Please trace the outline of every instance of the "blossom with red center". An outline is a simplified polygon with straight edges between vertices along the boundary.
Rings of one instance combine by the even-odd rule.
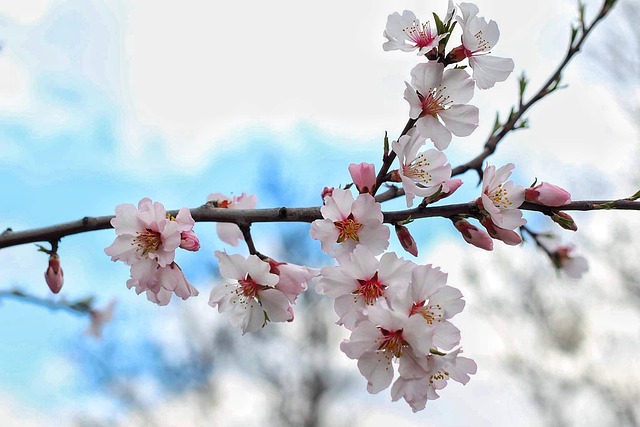
[[[382,224],[383,217],[380,205],[369,193],[361,194],[354,200],[351,192],[343,189],[335,189],[331,196],[324,197],[325,205],[320,209],[324,219],[314,221],[311,226],[310,234],[312,238],[321,241],[321,247],[324,252],[338,257],[351,252],[359,245],[365,245],[377,255],[386,249],[390,234],[389,229]],[[338,247],[334,248],[335,243],[339,243]]]
[[[376,305],[368,309],[368,316],[353,329],[349,339],[342,342],[340,348],[350,359],[358,359],[358,367],[361,373],[368,381],[367,390],[371,393],[377,393],[390,385],[394,376],[393,361],[400,363],[399,372],[422,372],[416,364],[416,359],[427,357],[432,341],[432,333],[423,321],[416,316],[410,317],[402,313],[391,310],[380,305]]]
[[[383,45],[384,51],[399,50],[406,52],[417,50],[418,55],[423,55],[438,47],[439,43],[447,34],[438,35],[437,30],[431,28],[429,21],[421,24],[412,11],[406,10],[401,15],[397,12],[388,16],[387,23],[383,35],[388,40]]]
[[[220,274],[224,280],[211,290],[209,305],[213,307],[217,307],[219,312],[229,312],[230,323],[234,326],[241,328],[244,333],[257,331],[268,322],[283,322],[291,320],[293,316],[287,296],[281,291],[276,288],[280,277],[270,272],[270,264],[262,260],[255,255],[251,255],[246,259],[240,255],[229,255],[224,252],[216,251],[215,255],[219,261]]]
[[[441,192],[446,193],[450,192],[449,185],[451,174],[451,166],[442,152],[432,149],[420,151],[426,140],[414,127],[405,135],[401,136],[398,141],[392,141],[392,149],[397,155],[400,166],[398,170],[405,192],[407,207],[412,207],[414,196],[429,197]]]
[[[339,266],[322,268],[316,287],[317,292],[335,299],[334,308],[339,317],[338,324],[344,324],[348,329],[352,329],[361,321],[366,318],[366,310],[377,302],[394,293],[403,293],[409,282],[411,273],[415,264],[398,257],[395,253],[386,253],[378,260],[372,251],[365,246],[359,246],[350,254],[338,259]]]
[[[230,198],[220,193],[212,193],[207,197],[207,201],[217,208],[232,209],[254,209],[257,205],[257,196],[243,193],[239,196],[234,196]],[[245,239],[239,227],[235,224],[218,222],[216,226],[216,229],[219,239],[232,246],[238,246],[239,242]]]
[[[411,280],[405,292],[390,295],[390,303],[394,310],[404,313],[411,317],[421,317],[433,334],[433,345],[444,350],[450,350],[460,343],[460,331],[449,320],[464,309],[465,302],[462,298],[462,293],[456,288],[446,285],[447,274],[442,272],[439,267],[434,267],[429,264],[416,266],[411,273]]]
[[[419,64],[413,68],[411,86],[407,82],[404,97],[410,104],[409,116],[416,121],[416,128],[423,137],[431,139],[437,149],[441,151],[447,148],[452,138],[452,133],[457,136],[468,136],[477,128],[479,121],[479,111],[477,107],[465,104],[473,97],[474,84],[469,75],[463,69],[451,69],[444,71],[444,64],[431,61]]]
[[[458,16],[456,18],[462,29],[462,47],[456,48],[468,58],[469,65],[473,70],[473,79],[479,89],[487,89],[493,87],[495,83],[505,81],[514,69],[514,63],[512,59],[487,55],[497,43],[500,34],[497,24],[493,21],[486,22],[485,18],[476,16],[479,11],[477,6],[471,3],[460,3],[459,7],[462,13],[462,17]]]
[[[524,201],[524,188],[507,180],[515,166],[510,163],[496,170],[494,166],[487,166],[483,174],[482,189],[482,193],[478,201],[479,206],[497,227],[504,229],[511,230],[526,224],[526,220],[522,216],[522,212],[518,209]],[[492,230],[488,230],[490,234]]]

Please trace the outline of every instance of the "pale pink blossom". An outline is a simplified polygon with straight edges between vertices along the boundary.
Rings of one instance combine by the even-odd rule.
[[[64,283],[64,274],[60,264],[59,256],[55,253],[51,253],[49,259],[48,263],[48,267],[44,274],[45,280],[50,290],[56,295],[61,289]]]
[[[434,346],[444,350],[450,350],[460,344],[460,331],[449,321],[452,317],[461,312],[465,305],[462,294],[458,289],[447,285],[447,274],[442,272],[439,267],[433,267],[429,265],[417,265],[411,272],[411,279],[409,285],[404,287],[404,292],[396,292],[389,296],[390,303],[394,310],[408,315],[421,317],[432,332]]]
[[[224,252],[216,251],[215,255],[219,258],[219,268],[223,281],[214,287],[210,294],[209,305],[218,308],[219,313],[228,312],[230,322],[233,326],[241,328],[243,333],[254,332],[260,329],[268,322],[281,322],[290,321],[293,317],[293,313],[290,309],[290,302],[286,295],[275,287],[280,279],[276,274],[270,273],[270,264],[263,261],[254,254],[245,259],[242,255],[229,255]]]
[[[354,184],[360,193],[374,193],[376,181],[375,165],[363,162],[359,164],[350,164],[348,168]]]
[[[291,304],[294,304],[298,296],[302,293],[307,290],[308,283],[312,278],[317,277],[320,273],[319,269],[314,269],[294,264],[279,262],[269,258],[270,273],[276,274],[279,278],[275,288],[283,293],[287,298]]]
[[[446,386],[449,379],[459,382],[464,385],[470,380],[470,374],[475,374],[477,371],[477,364],[471,359],[458,356],[462,351],[460,348],[445,355],[434,354],[420,360],[418,365],[423,368],[424,375],[408,377],[401,375],[392,386],[391,391],[392,400],[396,401],[403,397],[415,413],[425,408],[427,400],[434,400],[438,398],[437,390],[441,390]]]
[[[510,163],[496,170],[494,166],[487,166],[483,174],[482,188],[482,192],[481,196],[478,200],[478,205],[490,216],[493,223],[500,228],[511,230],[526,224],[526,220],[522,216],[522,212],[518,209],[524,201],[524,188],[518,184],[517,186],[511,181],[507,181],[515,166]],[[490,234],[492,230],[488,230]]]
[[[136,263],[131,269],[131,278],[126,282],[129,289],[134,288],[137,294],[145,292],[149,300],[159,305],[167,305],[173,293],[184,300],[199,294],[196,288],[194,288],[186,278],[182,270],[177,263],[174,262],[164,267],[160,267],[149,262]]]
[[[352,253],[338,259],[339,266],[322,268],[316,286],[316,292],[334,298],[334,308],[339,317],[337,324],[353,329],[358,323],[366,318],[365,311],[377,302],[386,298],[393,293],[403,292],[409,282],[411,272],[415,264],[398,257],[395,253],[387,252],[378,260],[372,251],[360,244]]]
[[[104,308],[100,310],[91,310],[90,312],[91,320],[91,325],[87,328],[86,333],[96,338],[101,338],[104,326],[112,320],[116,304],[116,300],[111,300],[108,305]]]
[[[457,16],[456,19],[463,30],[462,45],[459,49],[468,59],[469,65],[473,70],[473,79],[480,90],[493,87],[495,83],[505,81],[514,69],[514,63],[512,59],[487,55],[496,44],[500,34],[497,24],[492,20],[487,23],[485,18],[477,16],[479,10],[475,4],[469,3],[460,3],[459,6],[463,17]]]
[[[479,111],[477,107],[465,104],[473,97],[474,84],[469,75],[463,69],[451,69],[444,71],[444,64],[431,61],[416,65],[412,70],[411,86],[407,82],[404,97],[410,104],[410,117],[417,120],[415,125],[418,131],[423,137],[431,139],[437,149],[442,151],[447,148],[452,138],[452,133],[458,136],[468,136],[477,128],[479,121]]]
[[[312,222],[310,233],[311,237],[321,242],[322,252],[338,257],[351,252],[358,245],[366,245],[374,254],[379,254],[387,248],[389,241],[390,231],[382,222],[383,218],[381,207],[370,194],[361,194],[354,200],[351,191],[340,189],[335,189],[331,197],[326,197],[321,212],[324,219]],[[338,242],[338,248],[333,247]]]
[[[367,390],[371,393],[377,393],[390,385],[394,376],[393,360],[398,361],[400,365],[399,370],[412,372],[420,369],[416,362],[416,358],[426,357],[432,344],[432,332],[424,321],[418,316],[411,317],[378,305],[374,305],[368,309],[368,316],[355,327],[348,340],[343,341],[340,346],[341,350],[351,359],[358,359],[358,367],[360,372],[367,380]]]
[[[398,172],[401,179],[406,198],[407,206],[412,207],[414,196],[425,197],[431,197],[438,193],[450,191],[448,184],[451,177],[451,166],[442,152],[434,149],[430,149],[420,152],[421,147],[425,144],[425,137],[416,130],[412,128],[407,134],[400,137],[398,141],[392,141],[393,150],[397,155],[400,166]]]
[[[174,262],[175,251],[180,245],[182,231],[190,230],[189,223],[190,214],[187,208],[181,209],[179,215],[174,219],[168,217],[166,210],[162,204],[158,202],[153,203],[150,198],[144,198],[139,203],[137,208],[132,204],[122,204],[115,207],[116,216],[110,221],[115,230],[117,237],[111,245],[105,249],[105,253],[111,257],[112,261],[120,260],[131,266],[141,261],[150,260],[162,267]]]
[[[461,219],[454,222],[455,227],[462,235],[466,242],[479,248],[489,251],[493,250],[493,241],[490,235],[474,226],[464,219]]]
[[[216,208],[237,209],[254,209],[257,205],[257,196],[243,193],[239,196],[234,196],[230,198],[220,193],[212,193],[207,198],[207,202],[211,202]],[[216,226],[218,237],[224,242],[232,246],[238,246],[239,242],[245,239],[240,229],[236,224],[219,222]]]
[[[527,188],[525,191],[525,200],[547,206],[557,207],[571,203],[571,196],[569,192],[557,186],[543,181],[542,183],[534,187]]]
[[[437,30],[431,28],[429,20],[425,23],[421,24],[412,11],[406,10],[401,15],[397,12],[388,16],[387,23],[383,35],[387,40],[383,45],[384,51],[398,50],[409,52],[417,50],[418,55],[423,55],[438,47],[439,43],[447,34],[438,35]]]
[[[554,265],[557,269],[565,272],[570,278],[580,279],[584,273],[588,272],[589,268],[587,259],[582,256],[574,254],[575,246],[561,243],[555,236],[540,234],[537,236],[538,242],[546,248]]]

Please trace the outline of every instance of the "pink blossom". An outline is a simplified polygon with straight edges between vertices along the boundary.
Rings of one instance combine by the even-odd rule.
[[[359,164],[350,164],[348,168],[353,181],[360,193],[374,193],[376,181],[375,165],[363,162]]]
[[[320,274],[319,270],[310,268],[303,266],[282,262],[278,262],[269,258],[270,273],[278,275],[279,281],[274,287],[285,295],[292,305],[295,302],[298,296],[302,293],[307,290],[307,285],[310,280]]]
[[[454,225],[461,234],[466,242],[482,249],[489,251],[493,250],[493,242],[490,236],[485,232],[479,229],[464,219],[461,219],[454,222]]]
[[[394,370],[392,361],[397,360],[400,365],[399,369],[413,372],[416,368],[416,358],[426,357],[432,344],[432,333],[422,319],[418,316],[409,317],[403,314],[378,305],[374,305],[368,309],[368,317],[358,324],[352,332],[350,338],[341,343],[340,348],[350,359],[358,359],[358,367],[360,372],[367,380],[367,390],[371,393],[377,393],[390,385],[394,376]]]
[[[431,139],[437,149],[441,151],[447,148],[452,138],[452,133],[458,136],[468,136],[477,128],[479,121],[479,111],[477,107],[465,104],[473,97],[474,84],[469,75],[463,69],[451,69],[444,71],[444,64],[431,61],[419,64],[413,68],[411,86],[407,82],[404,97],[410,105],[409,116],[417,121],[415,125],[418,131],[423,137]]]
[[[101,310],[91,310],[90,313],[91,319],[91,323],[86,332],[87,334],[92,336],[96,338],[101,338],[103,329],[106,324],[112,320],[116,304],[116,300],[111,300],[107,306]]]
[[[243,333],[254,332],[258,330],[269,322],[281,322],[290,321],[293,317],[293,313],[290,309],[290,302],[286,295],[275,287],[278,283],[279,277],[275,274],[270,273],[270,264],[263,261],[255,255],[251,255],[246,259],[240,255],[229,255],[224,252],[216,251],[215,255],[218,257],[220,273],[223,279],[210,293],[209,306],[217,307],[219,312],[228,312],[230,322],[233,326],[241,328]]]
[[[129,289],[134,288],[137,294],[145,292],[149,300],[159,305],[167,305],[174,293],[183,300],[196,296],[200,293],[189,283],[179,265],[174,262],[164,267],[161,267],[150,262],[141,262],[132,266],[131,271],[131,278],[126,282]]]
[[[525,191],[525,200],[547,206],[551,206],[555,207],[565,205],[572,202],[570,193],[563,189],[547,182],[544,182],[534,187],[528,188]]]
[[[182,231],[190,230],[189,221],[190,215],[187,208],[180,209],[179,219],[169,218],[163,205],[158,202],[153,203],[150,198],[144,198],[139,203],[137,208],[131,204],[122,204],[115,207],[116,215],[111,221],[117,236],[114,242],[104,252],[111,257],[112,261],[120,260],[130,265],[146,260],[151,260],[163,268],[174,261],[175,251],[180,245],[180,236]]]
[[[556,268],[565,272],[570,278],[580,279],[589,269],[588,261],[582,256],[572,254],[576,248],[572,245],[562,244],[555,236],[540,234],[537,237],[539,243],[546,248],[551,258],[551,260]]]
[[[254,209],[257,205],[257,197],[251,194],[249,195],[243,193],[239,196],[234,196],[232,199],[220,193],[212,193],[207,198],[207,202],[211,202],[216,208],[237,209]],[[226,243],[232,246],[238,246],[240,240],[244,240],[244,236],[239,228],[236,224],[219,222],[216,226],[218,237]]]
[[[51,253],[49,259],[48,263],[48,267],[44,274],[45,280],[50,290],[56,295],[61,289],[64,283],[64,274],[60,264],[59,256],[55,253]]]
[[[330,197],[332,196],[334,189],[334,187],[331,187],[325,186],[322,191],[321,193],[321,197],[323,201],[327,196]]]
[[[451,177],[451,167],[443,153],[435,149],[431,149],[420,152],[420,148],[425,144],[425,137],[416,130],[412,128],[407,134],[400,137],[398,141],[392,141],[393,150],[397,155],[400,166],[398,170],[405,192],[407,207],[412,207],[414,196],[425,197],[430,197],[442,192],[450,190],[447,184]]]
[[[398,239],[404,249],[411,254],[416,257],[418,256],[418,250],[417,245],[415,241],[407,227],[403,225],[396,224],[395,229]]]
[[[456,19],[462,28],[462,47],[453,50],[460,50],[469,61],[469,65],[473,70],[473,79],[479,89],[487,89],[493,87],[495,83],[505,81],[514,69],[514,63],[512,59],[487,55],[497,42],[500,35],[497,24],[493,21],[486,22],[485,18],[477,16],[479,10],[476,5],[469,3],[460,3],[459,6],[463,16],[457,16]]]
[[[511,173],[515,166],[510,163],[496,170],[494,166],[487,166],[483,174],[482,188],[482,192],[481,196],[478,200],[478,205],[482,209],[491,217],[491,221],[499,228],[511,230],[526,224],[526,220],[522,218],[522,213],[518,208],[524,201],[524,189],[521,185],[515,186],[512,181],[507,181]]]
[[[388,228],[382,224],[383,217],[380,204],[369,194],[361,194],[354,200],[350,191],[341,189],[335,189],[332,196],[325,198],[325,205],[320,209],[324,219],[313,221],[309,235],[313,238],[321,241],[321,247],[324,252],[338,257],[351,252],[358,245],[365,245],[376,254],[379,254],[387,248],[390,232]],[[335,243],[339,243],[338,247],[334,249]]]
[[[398,257],[395,253],[387,252],[378,260],[372,251],[360,244],[353,252],[338,259],[339,266],[322,268],[316,287],[316,292],[335,298],[334,307],[339,317],[338,324],[343,325],[349,329],[353,329],[358,323],[366,318],[365,312],[368,307],[372,306],[377,302],[388,297],[392,293],[403,292],[408,284],[414,264]]]
[[[437,30],[431,28],[429,21],[422,25],[413,12],[406,10],[401,15],[397,12],[388,16],[386,27],[383,36],[388,39],[383,45],[384,51],[399,50],[407,52],[418,50],[418,55],[424,55],[438,46],[438,43],[447,35],[438,35]]]

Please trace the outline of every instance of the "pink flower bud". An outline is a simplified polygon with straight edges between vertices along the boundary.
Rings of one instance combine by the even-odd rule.
[[[350,164],[349,169],[353,182],[360,193],[372,193],[375,187],[376,182],[375,165],[363,162],[359,164]]]
[[[402,246],[405,250],[411,254],[416,257],[418,256],[418,249],[416,243],[407,227],[400,225],[395,224],[395,229],[397,236]]]
[[[536,186],[525,190],[525,200],[547,206],[561,206],[571,202],[571,196],[569,192],[559,187],[549,183],[544,182]]]
[[[463,184],[463,180],[455,178],[457,179],[451,179],[443,183],[441,191],[440,191],[432,196],[425,198],[426,204],[430,204],[450,196]]]
[[[64,282],[64,278],[63,271],[60,266],[59,256],[54,253],[50,255],[48,267],[45,273],[45,279],[48,286],[53,293],[56,294],[60,291],[62,287]]]
[[[198,238],[195,233],[191,230],[181,232],[181,237],[180,248],[190,251],[198,251],[200,248],[200,243]]]
[[[514,246],[519,244],[523,241],[520,235],[512,230],[502,228],[495,225],[492,221],[490,216],[485,216],[481,219],[481,223],[485,228],[491,237],[495,239],[503,241],[505,244]]]
[[[321,193],[321,197],[323,200],[327,197],[331,197],[333,193],[334,189],[334,187],[329,187],[325,186],[322,191]]]
[[[493,242],[490,236],[485,232],[479,229],[465,220],[462,219],[453,223],[456,228],[462,235],[465,241],[475,246],[485,250],[490,251],[493,249]]]
[[[555,223],[559,224],[562,228],[573,231],[577,231],[577,226],[575,222],[571,216],[564,212],[559,211],[552,214],[551,218]]]
[[[463,60],[467,57],[467,51],[462,44],[459,46],[451,50],[447,56],[446,59],[449,63],[454,63],[459,62]]]

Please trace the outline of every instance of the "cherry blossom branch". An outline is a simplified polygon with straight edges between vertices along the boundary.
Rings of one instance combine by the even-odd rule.
[[[191,210],[191,214],[196,222],[223,222],[239,224],[245,238],[249,243],[249,250],[255,250],[252,240],[247,238],[248,227],[253,223],[274,222],[304,222],[309,223],[322,218],[319,207],[291,208],[284,207],[261,209],[232,209],[216,208],[210,203]],[[86,217],[79,220],[47,227],[16,232],[8,229],[0,235],[0,248],[4,248],[23,244],[47,241],[56,241],[64,237],[81,233],[112,228],[110,222],[113,216],[102,216],[100,217]],[[448,218],[458,215],[476,217],[480,212],[475,202],[458,204],[421,207],[397,211],[384,212],[384,222],[392,224],[409,219],[414,219],[434,217],[443,217]],[[640,210],[640,203],[632,198],[609,200],[576,201],[559,207],[552,207],[526,202],[519,209],[530,211],[537,211],[549,216],[560,211],[632,210]],[[175,216],[178,210],[167,212]]]
[[[12,289],[10,290],[0,290],[0,300],[7,298],[13,299],[43,307],[53,311],[65,311],[77,315],[91,315],[95,311],[92,304],[93,298],[87,298],[72,302],[61,299],[56,301],[39,297],[34,295],[29,294],[19,289]]]

